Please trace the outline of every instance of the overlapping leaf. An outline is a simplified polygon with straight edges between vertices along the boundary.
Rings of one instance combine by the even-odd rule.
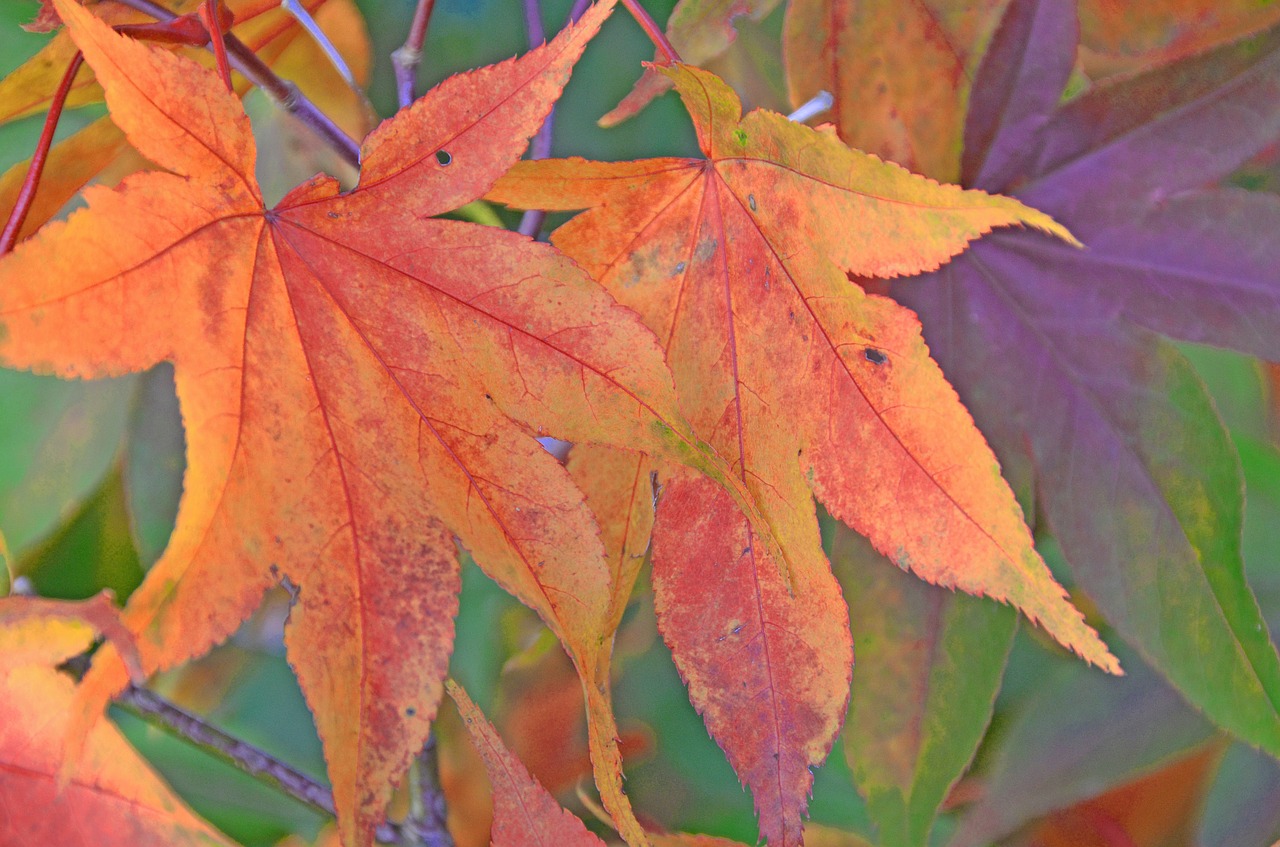
[[[529,430],[688,457],[704,456],[680,417],[667,370],[649,331],[553,249],[492,228],[428,219],[476,197],[521,152],[611,4],[601,4],[581,24],[530,56],[453,79],[369,137],[359,189],[341,196],[332,180],[318,177],[266,211],[252,177],[254,150],[240,106],[211,76],[176,56],[122,39],[78,6],[59,0],[58,7],[105,87],[113,117],[142,152],[175,173],[130,177],[119,191],[90,191],[89,209],[47,229],[0,264],[0,314],[5,362],[73,377],[117,373],[172,359],[188,435],[186,491],[172,541],[125,612],[149,670],[176,664],[226,636],[252,609],[265,587],[286,574],[301,590],[286,636],[296,671],[318,720],[346,843],[368,843],[394,782],[426,735],[450,647],[458,581],[455,533],[499,582],[539,611],[576,659],[601,630],[610,600],[599,535],[566,471],[528,435]],[[107,696],[121,680],[110,650],[101,652],[84,685],[88,698]]]
[[[978,62],[1008,0],[794,0],[788,8],[784,34],[784,53],[793,104],[798,105],[825,89],[836,97],[829,116],[844,141],[942,181],[957,182],[966,102]]]
[[[238,22],[232,32],[280,75],[291,80],[347,133],[361,139],[370,127],[370,112],[362,94],[348,85],[314,40],[299,27],[294,19],[271,0],[229,0],[225,5]],[[94,180],[111,184],[146,165],[107,116],[53,146],[36,197],[19,236],[26,237],[65,206],[83,186]],[[44,111],[75,50],[68,34],[60,32],[38,53],[0,82],[0,124]],[[350,0],[305,0],[303,5],[334,44],[359,83],[366,83],[372,65],[368,40],[360,13]],[[101,101],[102,93],[90,68],[81,68],[68,100],[68,108]],[[21,162],[0,176],[0,209],[11,209],[29,164]],[[151,20],[128,8],[109,1],[93,7],[109,23],[137,23]],[[177,13],[191,13],[198,0],[180,0],[172,5]],[[235,88],[242,96],[251,87],[241,76],[233,76]],[[191,48],[185,54],[212,61],[201,52]]]
[[[1049,218],[1008,200],[939,185],[845,147],[836,139],[760,111],[742,117],[734,94],[707,72],[682,66],[668,72],[693,116],[707,161],[671,159],[611,164],[576,161],[520,163],[489,195],[525,208],[593,208],[557,231],[552,239],[625,303],[634,307],[664,342],[689,419],[733,465],[791,554],[784,570],[771,560],[728,500],[700,481],[677,476],[665,483],[654,541],[654,585],[661,625],[694,701],[754,796],[765,834],[773,844],[795,843],[813,766],[824,758],[844,714],[850,657],[844,604],[819,544],[811,491],[898,563],[932,581],[1013,602],[1084,656],[1114,669],[1114,661],[1047,574],[990,452],[922,344],[913,315],[849,282],[844,274],[891,275],[935,267],[994,226],[1025,223],[1062,234]]]
[[[522,764],[506,748],[496,731],[461,687],[451,680],[447,684],[450,695],[457,706],[488,773],[494,796],[494,818],[491,839],[492,847],[603,847],[604,842],[586,829],[581,821],[559,805],[546,789],[535,781]]]
[[[85,766],[72,782],[59,790],[57,780],[62,742],[76,687],[70,678],[53,669],[57,664],[91,646],[94,632],[86,625],[68,620],[31,618],[0,623],[0,844],[102,845],[106,847],[174,847],[228,845],[229,841],[197,817],[179,800],[113,726],[105,722],[96,727],[87,742]]]
[[[950,788],[966,770],[986,730],[1017,625],[1013,610],[925,584],[889,566],[863,539],[839,524],[831,528],[830,556],[850,606],[850,621],[858,664],[852,685],[850,710],[843,734],[845,753],[858,788],[867,799],[868,812],[877,824],[880,847],[920,847],[928,843],[932,823]]]
[[[1280,359],[1280,291],[1275,274],[1280,205],[1274,197],[1199,187],[1220,178],[1280,133],[1280,29],[1092,92],[1056,110],[1075,52],[1075,23],[1059,4],[1019,0],[984,64],[976,90],[1006,93],[975,99],[967,133],[966,180],[985,190],[1016,189],[1014,194],[1066,223],[1089,246],[1083,251],[1066,249],[1033,233],[999,233],[933,276],[894,284],[892,293],[920,314],[930,346],[1006,465],[1024,468],[1077,579],[1109,621],[1183,692],[1221,726],[1273,752],[1280,751],[1280,664],[1244,575],[1240,558],[1241,486],[1237,459],[1198,378],[1174,347],[1140,326],[1185,339]]]

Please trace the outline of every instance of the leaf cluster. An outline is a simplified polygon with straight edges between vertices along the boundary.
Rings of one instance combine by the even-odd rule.
[[[272,2],[184,0],[167,10],[199,35],[227,14],[240,75],[198,48],[148,41],[143,2],[50,0],[39,8],[47,45],[0,82],[0,121],[39,114],[77,50],[88,68],[67,81],[67,105],[108,110],[53,146],[15,249],[0,259],[0,363],[75,383],[2,372],[0,550],[17,593],[83,597],[113,587],[122,608],[15,596],[1,601],[0,843],[231,844],[165,785],[104,715],[159,690],[210,718],[272,662],[314,723],[317,742],[280,753],[325,769],[329,791],[300,774],[276,782],[337,817],[323,838],[348,846],[427,837],[438,759],[452,832],[459,843],[600,843],[568,806],[593,775],[601,820],[628,845],[767,844],[1269,844],[1280,832],[1280,662],[1267,623],[1277,608],[1268,523],[1279,469],[1256,361],[1278,360],[1280,202],[1267,188],[1280,129],[1280,13],[1248,3],[1116,5],[1098,0],[679,2],[632,91],[601,119],[621,135],[671,88],[694,130],[690,155],[614,161],[523,155],[615,4],[601,1],[524,55],[457,74],[379,123],[366,97],[372,56],[361,8],[349,0],[304,1],[325,36],[318,40]],[[755,825],[715,818],[717,767],[749,789]],[[307,125],[253,97],[250,85],[297,79]],[[25,205],[22,163],[0,178],[0,210]],[[317,819],[282,813],[266,843],[291,830],[316,838]],[[702,773],[697,745],[671,749],[689,731],[714,741]],[[541,242],[539,212],[570,213]],[[449,672],[487,701],[502,736]],[[830,105],[814,118],[805,104],[823,91]]]

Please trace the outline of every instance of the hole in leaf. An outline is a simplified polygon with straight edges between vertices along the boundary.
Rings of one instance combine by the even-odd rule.
[[[866,360],[876,365],[883,365],[887,360],[887,356],[882,352],[874,348],[869,347],[864,350],[864,356]]]
[[[450,165],[452,161],[452,157],[450,153],[444,150],[438,150],[435,154],[436,161],[442,166],[446,166]]]

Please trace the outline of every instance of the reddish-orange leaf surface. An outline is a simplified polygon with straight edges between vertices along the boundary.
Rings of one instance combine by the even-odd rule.
[[[148,670],[175,665],[223,638],[253,609],[265,587],[286,574],[301,590],[287,633],[289,652],[323,739],[345,843],[368,844],[392,788],[425,737],[452,642],[458,580],[454,535],[499,582],[539,612],[576,658],[602,630],[609,603],[607,573],[595,524],[567,473],[529,434],[542,433],[701,457],[681,417],[659,347],[640,322],[551,248],[496,229],[429,218],[476,198],[518,156],[564,84],[570,68],[612,5],[604,2],[557,40],[521,59],[453,78],[369,136],[359,188],[343,196],[329,178],[315,178],[266,211],[252,176],[255,150],[240,106],[212,76],[178,56],[121,38],[77,5],[59,0],[57,6],[105,88],[112,116],[142,153],[174,173],[131,176],[119,189],[88,192],[88,209],[47,228],[0,263],[0,357],[8,364],[71,376],[105,376],[172,359],[186,426],[189,458],[184,498],[171,544],[125,610]],[[86,701],[100,702],[124,682],[115,654],[101,651],[83,685]]]
[[[522,763],[506,749],[496,731],[461,687],[450,679],[446,685],[472,737],[473,742],[483,761],[492,787],[494,802],[494,818],[491,835],[492,847],[603,847],[604,842],[587,830],[582,821],[561,807],[544,787],[534,780]]]
[[[941,180],[958,181],[964,116],[970,85],[984,46],[999,22],[1005,0],[793,0],[787,11],[784,33],[786,69],[794,106],[825,90],[833,94],[836,102],[824,120],[832,120],[845,142]]]
[[[296,80],[299,89],[351,136],[362,139],[371,126],[371,113],[363,95],[348,85],[312,37],[300,31],[294,19],[276,6],[263,7],[263,0],[234,0],[227,4],[243,23],[234,30],[283,78]],[[57,213],[91,180],[110,185],[145,166],[145,161],[133,150],[108,116],[53,146],[33,204],[18,237],[25,238]],[[44,109],[74,50],[68,35],[60,35],[14,73],[0,81],[0,123]],[[335,45],[359,83],[366,83],[372,62],[363,19],[350,0],[308,0],[317,23]],[[24,160],[0,176],[0,210],[12,209],[30,163]],[[89,68],[83,67],[77,77],[75,102],[95,102],[102,95]],[[145,20],[115,3],[92,7],[110,21]],[[234,75],[237,92],[243,95],[251,87],[241,76]],[[177,4],[181,11],[191,12],[197,3],[185,0]],[[192,48],[187,55],[203,56]]]
[[[722,82],[704,71],[684,67],[668,71],[694,119],[708,161],[669,159],[610,164],[571,160],[521,163],[493,189],[492,199],[534,208],[594,208],[558,230],[552,239],[646,321],[664,342],[688,418],[733,465],[789,553],[786,569],[773,564],[727,498],[699,480],[680,476],[665,483],[654,541],[654,583],[662,628],[698,708],[754,796],[770,843],[796,843],[812,768],[824,757],[843,717],[851,659],[845,606],[820,548],[811,490],[840,518],[862,532],[895,561],[934,582],[1012,602],[1082,656],[1114,670],[1115,662],[1045,569],[994,457],[926,349],[914,314],[849,282],[845,273],[885,276],[933,269],[993,226],[1023,223],[1066,237],[1049,218],[1012,200],[934,183],[847,148],[834,138],[761,111],[742,118],[737,100]]]
[[[645,456],[600,446],[583,444],[573,447],[566,467],[586,496],[588,505],[600,524],[609,572],[607,613],[598,639],[587,645],[587,652],[580,663],[589,670],[583,674],[587,714],[588,745],[602,802],[614,819],[619,832],[632,845],[648,840],[632,811],[624,789],[619,733],[612,708],[611,677],[613,642],[648,547],[654,519],[651,461]]]
[[[84,766],[71,783],[59,790],[57,780],[62,742],[76,687],[69,677],[54,670],[56,664],[90,647],[94,632],[86,625],[64,621],[28,619],[18,623],[0,624],[0,845],[65,845],[71,847],[177,847],[225,845],[230,843],[186,808],[109,722],[98,724],[87,741]]]

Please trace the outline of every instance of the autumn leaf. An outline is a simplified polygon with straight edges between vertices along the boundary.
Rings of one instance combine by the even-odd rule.
[[[61,748],[75,692],[73,680],[53,669],[58,663],[87,649],[93,641],[93,630],[81,622],[28,617],[24,620],[0,622],[0,844],[101,845],[105,847],[174,847],[222,845],[230,847],[230,842],[194,815],[137,754],[114,726],[104,721],[96,726],[87,742],[85,764],[72,783],[59,790],[57,784]]]
[[[287,633],[289,652],[323,739],[345,843],[367,845],[394,783],[425,738],[451,645],[458,581],[454,534],[502,585],[536,609],[579,662],[608,608],[607,574],[595,525],[565,470],[529,434],[542,432],[692,458],[704,455],[681,418],[660,350],[638,320],[551,248],[492,228],[428,218],[474,199],[519,155],[611,4],[601,4],[577,27],[524,58],[455,78],[370,135],[359,188],[342,196],[331,179],[318,177],[266,211],[253,178],[254,147],[240,106],[213,77],[178,57],[119,37],[86,11],[60,0],[57,7],[104,85],[113,118],[144,154],[174,173],[133,176],[118,190],[88,191],[89,209],[48,228],[0,263],[4,361],[66,376],[101,376],[172,360],[189,443],[186,489],[172,541],[125,610],[148,670],[173,666],[221,640],[251,611],[266,587],[285,575],[301,590]],[[83,684],[85,704],[100,703],[122,684],[117,658],[104,649]]]
[[[319,46],[277,3],[263,0],[229,0],[223,7],[235,14],[237,23],[231,32],[246,42],[274,71],[291,80],[348,134],[361,139],[371,127],[371,112],[362,94],[346,83]],[[146,166],[146,161],[135,152],[109,117],[103,117],[53,146],[32,207],[18,236],[24,239],[63,208],[90,181],[111,185]],[[35,56],[0,81],[0,124],[45,110],[75,50],[68,34],[60,32]],[[318,26],[331,38],[358,83],[367,82],[372,60],[362,17],[350,0],[308,0],[302,5],[313,13]],[[18,162],[0,177],[0,209],[12,209],[30,161]],[[82,68],[73,85],[68,107],[92,104],[102,99],[90,68]],[[150,20],[119,4],[104,3],[93,6],[108,23],[133,23]],[[182,0],[175,4],[179,13],[194,12],[197,0]],[[237,91],[243,96],[251,87],[238,73],[232,77]],[[187,47],[183,53],[212,63],[202,51]]]
[[[1008,0],[795,0],[789,5],[784,25],[784,55],[793,106],[805,102],[822,89],[833,94],[836,102],[824,118],[834,123],[842,139],[851,146],[877,154],[910,169],[947,182],[957,182],[966,103],[977,64]]]
[[[508,751],[492,725],[460,686],[450,679],[446,684],[488,773],[494,796],[494,818],[491,837],[492,847],[525,847],[532,844],[541,847],[603,847],[604,842],[586,829],[582,821],[561,807],[544,787],[537,783],[517,758]]]
[[[1083,655],[1114,670],[1114,661],[1048,575],[990,452],[920,340],[914,316],[883,298],[867,295],[844,276],[908,274],[938,265],[993,226],[1022,222],[1063,234],[1046,216],[1007,200],[939,185],[847,148],[834,138],[758,110],[743,118],[733,92],[705,71],[683,66],[668,72],[693,116],[707,161],[672,159],[610,164],[578,160],[522,162],[496,185],[489,197],[523,207],[566,209],[594,207],[553,233],[553,241],[642,317],[664,342],[688,416],[740,475],[793,557],[782,574],[726,499],[699,481],[679,476],[665,481],[654,538],[654,583],[660,623],[695,702],[741,777],[752,789],[770,843],[795,843],[812,767],[824,758],[844,714],[851,660],[844,604],[820,547],[810,489],[840,518],[867,535],[900,565],[940,584],[1010,600]]]
[[[1273,196],[1202,187],[1220,179],[1280,134],[1280,29],[1102,87],[1058,107],[1076,50],[1075,20],[1062,4],[1018,0],[980,69],[972,110],[967,121],[966,184],[989,191],[1007,191],[1063,221],[1089,247],[1073,251],[1030,232],[998,233],[932,276],[892,284],[890,293],[920,314],[930,347],[998,453],[1016,488],[1038,502],[1076,580],[1110,624],[1216,724],[1276,754],[1280,747],[1280,663],[1243,572],[1240,549],[1242,494],[1238,457],[1197,374],[1173,345],[1155,333],[1280,360],[1280,296],[1274,270],[1280,262],[1271,234],[1280,226],[1280,202]]]

